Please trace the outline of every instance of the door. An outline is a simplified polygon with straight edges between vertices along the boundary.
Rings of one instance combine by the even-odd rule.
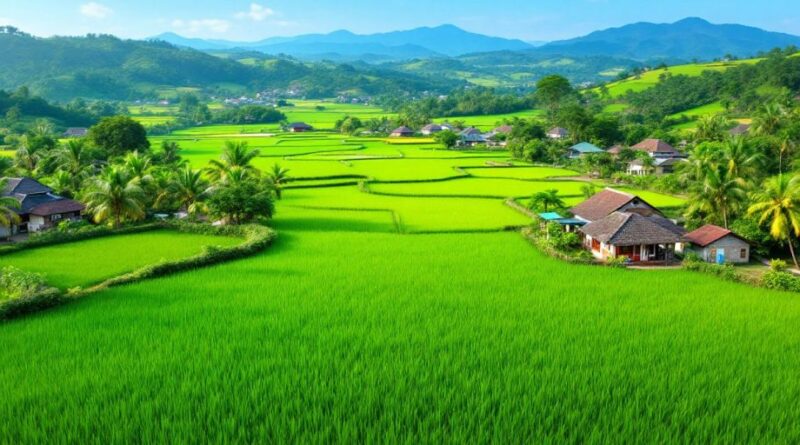
[[[721,265],[725,263],[726,259],[725,254],[725,249],[717,249],[716,259],[716,263]]]

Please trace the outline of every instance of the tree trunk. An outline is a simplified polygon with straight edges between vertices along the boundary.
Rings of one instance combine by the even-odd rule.
[[[800,269],[800,265],[798,265],[798,261],[796,256],[792,242],[791,237],[790,237],[788,241],[790,252],[793,260],[794,266],[796,269]]]

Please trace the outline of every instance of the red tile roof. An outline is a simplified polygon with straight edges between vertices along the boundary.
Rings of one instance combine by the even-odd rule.
[[[707,225],[685,235],[684,240],[701,247],[705,247],[727,236],[731,235],[741,239],[740,237],[729,230],[715,225]]]
[[[659,139],[647,139],[632,147],[635,150],[645,151],[649,153],[679,153],[676,149],[669,144]]]

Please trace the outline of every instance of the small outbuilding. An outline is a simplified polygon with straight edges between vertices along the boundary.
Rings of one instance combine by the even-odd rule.
[[[444,130],[442,126],[437,124],[428,124],[421,129],[420,133],[425,136],[430,136],[440,132]]]
[[[706,225],[684,236],[684,253],[693,253],[699,256],[703,261],[711,263],[722,264],[728,263],[733,264],[742,264],[749,263],[750,259],[750,246],[748,242],[730,230],[714,225]]]
[[[78,127],[70,127],[63,133],[63,137],[68,138],[82,138],[88,135],[88,128]]]
[[[409,137],[413,137],[415,133],[413,130],[408,127],[404,126],[402,126],[392,131],[392,132],[389,136],[393,138]]]
[[[288,125],[286,130],[292,133],[300,133],[313,131],[313,127],[303,122],[296,122]]]
[[[546,134],[549,139],[560,140],[568,138],[569,134],[568,130],[564,128],[560,127],[554,127],[549,130]]]
[[[581,143],[574,145],[568,149],[568,155],[571,159],[575,159],[591,154],[597,154],[606,153],[602,149],[588,142],[581,142]]]

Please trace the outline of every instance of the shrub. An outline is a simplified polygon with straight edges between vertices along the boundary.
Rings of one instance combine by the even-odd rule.
[[[792,291],[796,292],[800,291],[800,280],[799,280],[791,274],[787,272],[774,269],[772,269],[763,275],[762,280],[762,284],[765,288],[777,290]]]
[[[609,267],[618,268],[622,268],[626,267],[628,262],[629,258],[625,256],[616,256],[618,257],[611,258],[606,261],[606,263]]]
[[[783,260],[777,259],[772,259],[769,264],[771,271],[778,272],[784,272],[787,270],[788,266],[787,262]]]
[[[0,300],[17,299],[34,295],[45,291],[49,289],[43,276],[39,274],[24,271],[14,267],[8,266],[0,270]]]

